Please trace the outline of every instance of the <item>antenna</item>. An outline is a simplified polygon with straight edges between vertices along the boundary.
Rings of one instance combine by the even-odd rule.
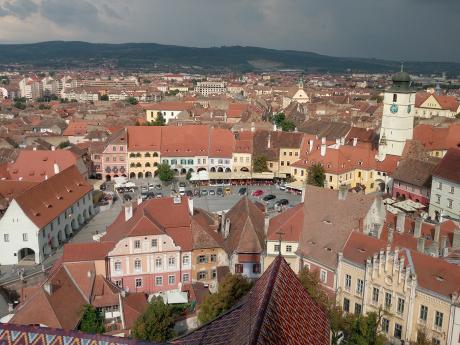
[[[278,255],[281,256],[281,248],[282,238],[285,233],[283,232],[276,232],[277,236],[278,234],[279,240],[279,251]]]

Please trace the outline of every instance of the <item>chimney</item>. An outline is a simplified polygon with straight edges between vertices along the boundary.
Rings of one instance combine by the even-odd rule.
[[[340,140],[338,137],[336,140],[336,147],[339,148],[340,148]]]
[[[224,238],[227,238],[229,236],[230,226],[230,219],[226,218],[225,220],[224,229]]]
[[[424,253],[425,251],[425,238],[423,237],[419,237],[417,240],[417,251],[421,253]]]
[[[53,166],[54,170],[54,174],[59,174],[60,170],[60,168],[58,164],[56,163],[55,162]]]
[[[254,122],[251,122],[251,132],[255,132],[255,126]]]
[[[405,220],[406,214],[403,212],[398,212],[397,217],[396,226],[396,230],[399,232],[404,232],[405,224]]]
[[[387,242],[388,246],[391,246],[393,242],[394,232],[393,227],[388,227],[388,233]]]
[[[341,200],[346,200],[348,191],[348,189],[347,185],[343,184],[342,183],[339,187],[338,195],[338,199]]]
[[[13,303],[8,303],[8,311],[9,313],[13,312],[14,308],[13,307]]]
[[[415,220],[414,227],[414,237],[417,238],[421,237],[422,219],[419,217],[418,216]]]
[[[273,124],[273,131],[275,131],[276,133],[277,129],[277,125],[275,124]]]
[[[271,133],[268,134],[267,144],[267,148],[270,149],[271,147]]]
[[[56,149],[54,145],[52,146],[51,147],[51,151],[55,151],[55,149]]]
[[[322,137],[321,140],[321,144],[324,145],[326,144],[326,137]]]
[[[460,226],[454,230],[453,239],[452,248],[456,250],[459,249],[460,249]]]
[[[192,215],[194,215],[194,203],[192,198],[188,198],[188,206],[190,215],[194,216]]]
[[[269,223],[270,219],[268,215],[265,215],[264,222],[264,230],[265,236],[267,235],[269,227]]]
[[[137,205],[140,205],[141,204],[143,200],[142,199],[142,194],[139,194],[137,198]]]
[[[34,145],[33,150],[33,151],[37,151],[37,149]]]
[[[357,146],[358,140],[358,138],[353,138],[353,146]]]
[[[313,146],[314,141],[311,139],[309,141],[309,152],[312,152]]]
[[[327,150],[326,144],[321,144],[321,146],[320,153],[323,158],[326,154],[326,148]]]
[[[52,286],[51,282],[47,281],[44,285],[44,289],[47,294],[50,295],[52,294]]]
[[[440,242],[440,223],[436,223],[435,225],[435,229],[434,238],[433,240],[438,243]]]
[[[132,204],[131,202],[127,202],[126,204],[125,202],[124,208],[125,218],[125,222],[132,218],[133,214]]]
[[[92,271],[87,271],[87,275],[88,279],[91,279],[92,275]]]
[[[448,254],[448,237],[446,235],[442,235],[444,236],[441,236],[441,240],[440,247],[441,256],[446,257]]]
[[[341,139],[340,137],[341,144],[342,146],[345,145],[345,139],[343,136]]]
[[[301,203],[304,203],[305,201],[306,190],[305,187],[302,189],[301,196]]]

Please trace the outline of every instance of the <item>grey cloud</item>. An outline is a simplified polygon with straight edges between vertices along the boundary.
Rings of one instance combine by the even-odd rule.
[[[37,12],[39,7],[36,3],[30,0],[14,0],[10,1],[6,1],[0,8],[0,16],[5,16],[9,15],[17,17],[23,19]]]
[[[130,0],[127,5],[127,0],[33,0],[39,3],[41,15],[58,26],[72,30],[73,37],[80,40],[114,42],[153,42],[201,47],[227,45],[248,45],[272,48],[303,50],[338,56],[389,58],[397,60],[429,60],[460,61],[460,42],[456,34],[460,31],[460,22],[457,17],[460,10],[460,0],[167,0]],[[10,10],[4,5],[0,9],[0,16],[10,14]],[[10,0],[11,3],[31,2],[31,0]],[[17,11],[16,16],[25,16],[28,11]],[[54,39],[51,35],[42,39]]]
[[[90,2],[85,0],[80,0],[76,1],[72,0],[43,0],[41,4],[41,14],[47,19],[61,26],[82,26],[86,29],[90,29],[99,27],[101,23],[100,21],[98,8]]]

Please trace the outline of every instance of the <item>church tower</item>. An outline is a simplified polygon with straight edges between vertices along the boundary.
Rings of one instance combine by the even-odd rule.
[[[401,156],[403,152],[406,141],[413,139],[414,115],[414,108],[416,95],[415,91],[411,87],[410,75],[402,70],[392,77],[392,86],[384,93],[382,122],[380,132],[378,160],[384,160],[386,155],[390,155]]]

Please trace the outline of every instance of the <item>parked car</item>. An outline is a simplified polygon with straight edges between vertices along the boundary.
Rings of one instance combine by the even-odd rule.
[[[199,189],[196,189],[193,191],[193,195],[199,197],[200,196],[200,192]]]
[[[216,193],[214,189],[210,189],[209,192],[210,197],[212,195],[213,197]]]
[[[216,192],[217,196],[224,196],[224,192],[222,188],[217,188]]]
[[[105,182],[101,184],[99,188],[101,191],[105,191],[107,188],[107,186]]]
[[[179,187],[179,195],[184,196],[185,196],[186,193],[185,188],[186,187]]]
[[[201,192],[201,196],[204,196],[208,195],[208,191],[206,189],[202,189]]]
[[[245,195],[247,195],[247,188],[245,187],[243,187],[239,189],[238,194],[242,196]]]
[[[225,187],[224,192],[225,195],[230,195],[232,194],[231,189],[230,187]]]
[[[155,198],[159,198],[163,197],[163,194],[160,192],[156,193],[155,194]]]
[[[191,190],[187,190],[185,194],[189,197],[191,198],[195,195],[194,194]]]
[[[287,199],[282,199],[278,200],[275,204],[275,206],[284,206],[289,205],[289,200]]]
[[[263,201],[268,201],[276,199],[276,196],[272,194],[268,194],[270,195],[265,195],[267,196],[263,197]]]
[[[148,186],[148,190],[153,190],[155,188],[153,184],[149,183]]]
[[[132,200],[132,196],[128,194],[124,194],[123,197],[125,201],[131,201]]]
[[[161,190],[162,188],[161,184],[157,184],[156,186],[155,184],[155,189],[157,190]]]
[[[257,197],[262,196],[264,193],[264,191],[259,189],[259,190],[254,191],[252,194],[252,196]]]
[[[280,184],[279,187],[280,190],[285,191],[286,189],[286,185],[284,184]]]
[[[142,186],[141,189],[141,193],[146,193],[148,191],[148,187],[146,186]]]
[[[186,183],[184,182],[180,182],[179,185],[179,187],[184,187],[185,188],[186,187]]]

